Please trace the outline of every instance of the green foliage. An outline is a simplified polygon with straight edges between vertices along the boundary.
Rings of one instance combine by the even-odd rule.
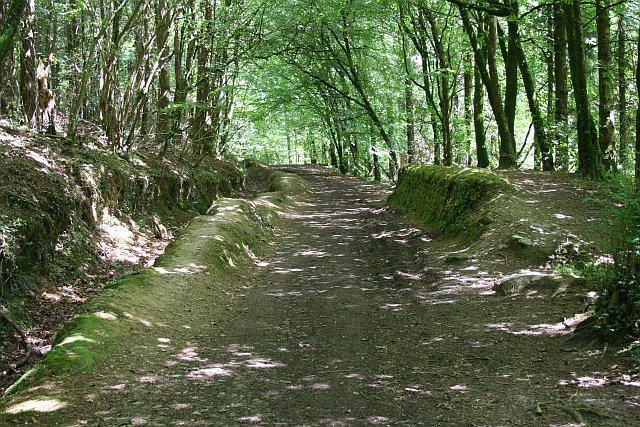
[[[16,251],[17,239],[16,235],[20,226],[24,224],[20,218],[15,219],[11,219],[4,215],[0,215],[0,288],[14,275],[18,268],[16,264]]]
[[[614,221],[610,231],[610,249],[614,262],[595,269],[591,276],[600,295],[596,305],[597,327],[612,333],[627,333],[636,336],[640,333],[640,284],[638,280],[640,272],[640,195],[633,193],[620,195],[616,207],[611,209]]]
[[[464,234],[468,240],[473,240],[480,236],[488,224],[485,218],[477,218],[472,215],[483,203],[489,200],[498,193],[506,193],[514,191],[510,183],[504,179],[490,172],[479,169],[465,169],[453,167],[433,166],[411,166],[401,171],[396,189],[389,199],[391,205],[402,209],[414,216],[424,224],[441,230],[445,236],[453,236],[459,233]]]

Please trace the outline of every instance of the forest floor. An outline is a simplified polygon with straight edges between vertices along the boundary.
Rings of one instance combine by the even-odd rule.
[[[586,289],[499,295],[492,289],[497,282],[518,273],[547,274],[547,267],[528,266],[500,253],[451,260],[449,243],[436,238],[385,206],[389,190],[376,184],[337,175],[322,167],[286,168],[303,176],[311,185],[310,195],[281,212],[282,222],[272,240],[255,250],[258,259],[238,266],[233,273],[213,277],[204,269],[171,278],[177,289],[163,300],[147,302],[159,306],[154,319],[138,319],[133,312],[127,336],[115,338],[90,372],[71,372],[4,398],[1,423],[52,425],[373,425],[537,425],[544,426],[599,425],[609,426],[640,425],[640,380],[629,355],[617,348],[567,339],[584,311]],[[565,229],[580,235],[597,214],[578,188],[556,176],[512,173],[508,178],[546,214],[565,220]]]

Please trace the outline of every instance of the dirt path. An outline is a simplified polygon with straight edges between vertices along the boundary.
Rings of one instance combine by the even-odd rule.
[[[584,308],[575,300],[495,296],[490,291],[496,272],[469,265],[450,271],[435,262],[429,237],[384,207],[387,193],[375,184],[328,174],[324,168],[297,168],[311,184],[313,196],[290,211],[275,239],[263,250],[255,267],[243,265],[230,277],[214,277],[200,271],[170,280],[190,291],[167,295],[155,318],[132,322],[128,337],[120,337],[90,373],[61,377],[4,402],[4,410],[15,411],[19,403],[49,401],[48,413],[21,412],[10,420],[43,425],[287,425],[578,425],[640,425],[640,381],[627,373],[631,363],[613,351],[581,349],[564,341],[569,330],[561,321]]]

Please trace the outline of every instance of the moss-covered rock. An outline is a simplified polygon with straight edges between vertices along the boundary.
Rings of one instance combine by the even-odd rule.
[[[401,170],[396,188],[389,198],[389,204],[393,207],[398,208],[415,218],[426,226],[440,231],[446,236],[460,236],[468,240],[476,240],[491,223],[486,216],[479,212],[479,207],[500,193],[510,193],[515,191],[512,185],[506,180],[488,171],[477,169],[436,166],[411,166]]]

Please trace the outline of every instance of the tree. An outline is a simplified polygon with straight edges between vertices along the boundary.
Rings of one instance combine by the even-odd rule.
[[[578,171],[585,176],[595,179],[601,179],[604,172],[602,167],[600,151],[598,144],[598,137],[595,124],[591,115],[587,81],[587,73],[585,61],[585,51],[581,12],[581,3],[577,0],[572,1],[563,5],[566,21],[567,41],[572,82],[576,107],[578,143]]]
[[[615,170],[616,156],[616,152],[614,143],[613,104],[613,92],[614,76],[612,64],[612,59],[610,35],[610,21],[609,12],[610,4],[609,0],[596,0],[596,17],[598,40],[598,83],[599,105],[599,141],[601,154],[605,168],[609,171]]]
[[[29,0],[10,0],[9,6],[6,12],[6,15],[0,25],[0,66],[2,65],[6,57],[12,51],[15,36],[18,30],[23,13]]]

